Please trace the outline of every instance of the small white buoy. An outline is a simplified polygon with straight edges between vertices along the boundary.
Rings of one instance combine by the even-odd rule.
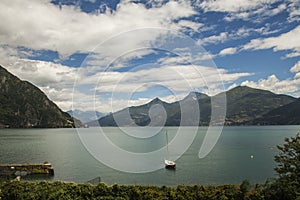
[[[252,155],[249,157],[252,159],[255,157]]]

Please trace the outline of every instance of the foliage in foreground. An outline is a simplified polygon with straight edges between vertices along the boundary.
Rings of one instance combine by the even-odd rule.
[[[45,181],[39,182],[12,181],[0,183],[0,200],[32,200],[38,199],[61,200],[85,199],[108,200],[116,199],[119,200],[149,200],[153,199],[162,200],[188,200],[192,199],[205,200],[268,200],[281,199],[278,195],[277,188],[272,185],[250,185],[249,181],[246,180],[240,185],[205,186],[199,185],[190,186],[180,185],[176,187],[157,186],[117,185],[109,186],[103,183],[99,183],[98,185],[92,185],[87,183],[83,184],[79,184],[62,182],[49,182]],[[289,198],[293,200],[297,198]]]
[[[277,162],[277,166],[275,169],[279,177],[271,183],[266,186],[268,186],[268,190],[273,192],[272,196],[274,200],[288,200],[293,199],[300,200],[300,136],[298,133],[295,137],[287,138],[285,140],[285,144],[282,146],[276,146],[279,150],[279,154],[275,156],[275,162]]]
[[[164,186],[160,187],[156,186],[132,186],[118,185],[108,186],[102,182],[97,185],[68,183],[60,182],[36,182],[14,181],[2,183],[0,187],[1,189],[0,196],[2,200],[11,199],[18,199],[23,200],[28,199],[62,199],[66,200],[70,199],[101,199],[105,200],[112,199],[126,200],[128,199],[132,200],[155,199],[179,199],[177,200],[200,199],[206,200],[210,199],[214,200],[241,199],[263,199],[262,190],[258,187],[251,188],[247,183],[240,186],[236,185],[208,186],[195,185],[193,186],[183,186],[181,185],[176,188],[168,187]]]

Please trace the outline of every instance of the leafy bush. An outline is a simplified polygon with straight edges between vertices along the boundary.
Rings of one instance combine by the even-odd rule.
[[[103,183],[99,183],[98,185],[84,184],[67,183],[58,181],[56,182],[48,182],[44,181],[40,182],[10,181],[8,182],[3,182],[0,186],[1,190],[0,194],[0,198],[4,200],[15,199],[21,200],[38,199],[57,199],[61,200],[78,199],[84,200],[85,199],[106,199],[133,200],[137,199],[140,200],[153,199],[166,200],[168,199],[173,200],[186,199],[184,200],[193,199],[201,199],[205,200],[210,199],[215,200],[226,199],[241,199],[242,192],[239,186],[235,185],[209,186],[196,185],[194,186],[187,186],[181,185],[176,188],[163,186],[162,187],[154,186],[133,186],[117,185],[109,186]],[[255,196],[259,191],[247,191],[248,197]]]
[[[279,150],[279,154],[275,156],[275,161],[277,162],[277,166],[275,169],[278,175],[278,178],[272,180],[266,184],[265,193],[265,199],[276,200],[300,200],[300,136],[298,133],[295,137],[287,138],[285,140],[285,144],[282,146],[277,146]]]

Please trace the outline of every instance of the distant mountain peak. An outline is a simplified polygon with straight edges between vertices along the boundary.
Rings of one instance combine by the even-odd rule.
[[[189,93],[185,98],[195,98],[200,99],[206,98],[210,97],[206,94],[199,92],[193,91]]]
[[[167,103],[163,101],[158,97],[155,98],[148,103],[149,104],[156,104]]]
[[[241,91],[246,92],[257,92],[264,93],[262,92],[269,93],[274,93],[272,92],[271,91],[257,88],[255,88],[247,86],[238,86],[233,88],[229,90],[228,91],[228,92],[232,91],[239,92],[243,92]]]

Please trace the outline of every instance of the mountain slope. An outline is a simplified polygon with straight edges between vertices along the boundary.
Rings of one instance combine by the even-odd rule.
[[[46,95],[39,89],[27,81],[23,81],[18,78],[10,73],[5,69],[1,65],[0,67],[0,127],[22,128],[37,127],[45,127],[49,128],[60,127],[73,127],[74,125],[73,119],[69,115],[58,108],[58,106],[48,99]]]
[[[289,104],[285,105],[282,106],[269,112],[263,116],[263,117],[256,120],[255,121],[256,124],[267,125],[287,125],[285,124],[292,125],[299,125],[300,123],[300,99],[297,99],[297,100]]]
[[[150,123],[149,110],[152,105],[160,105],[166,108],[170,106],[171,105],[167,103],[160,100],[160,99],[156,98],[150,102],[140,106],[133,106],[114,113],[112,113],[108,115],[90,123],[88,123],[88,125],[93,126],[100,124],[102,126],[118,126],[130,126],[136,124],[140,126],[145,126],[149,124]],[[160,123],[160,121],[155,121],[157,122],[152,122],[153,125],[156,125]],[[168,117],[172,115],[172,110],[171,109],[168,113]],[[160,116],[156,116],[157,118],[152,118],[154,119],[158,119],[159,117]],[[115,119],[119,120],[116,123]]]
[[[226,125],[241,125],[245,124],[250,125],[257,123],[253,123],[253,120],[261,117],[272,110],[284,105],[291,103],[297,99],[288,95],[275,94],[269,91],[257,89],[252,88],[244,86],[238,86],[226,92],[227,104]]]

